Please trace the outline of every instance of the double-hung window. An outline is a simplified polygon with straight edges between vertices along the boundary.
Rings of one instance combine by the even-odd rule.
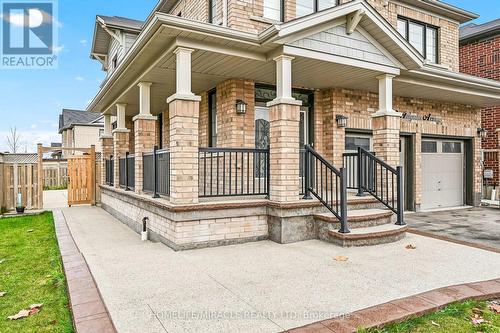
[[[434,26],[403,17],[398,17],[397,24],[397,30],[424,58],[433,63],[438,63],[438,28]]]
[[[315,12],[334,7],[338,5],[338,0],[296,0],[296,17],[301,17]]]
[[[263,3],[263,17],[269,19],[276,21],[284,21],[284,9],[283,11],[284,5],[284,0],[264,0]]]

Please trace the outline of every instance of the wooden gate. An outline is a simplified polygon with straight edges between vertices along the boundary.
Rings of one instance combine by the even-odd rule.
[[[95,204],[95,159],[90,155],[80,155],[78,156],[74,156],[68,157],[68,207],[77,204]]]

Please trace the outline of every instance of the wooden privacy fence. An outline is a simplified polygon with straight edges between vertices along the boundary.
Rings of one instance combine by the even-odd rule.
[[[39,208],[40,202],[40,198],[38,190],[38,172],[36,160],[37,160],[36,154],[2,154],[0,161],[0,205],[5,210],[12,210],[16,207],[18,192],[22,197],[22,204],[28,209],[34,209]]]
[[[63,188],[67,187],[68,175],[68,165],[67,160],[43,160],[44,187],[45,189],[50,188],[57,188],[55,187]]]

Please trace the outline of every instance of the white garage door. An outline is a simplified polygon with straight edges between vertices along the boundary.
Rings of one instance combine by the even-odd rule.
[[[464,147],[463,142],[457,141],[445,140],[423,139],[422,144],[422,200],[421,209],[428,209],[446,207],[460,206],[464,204]]]

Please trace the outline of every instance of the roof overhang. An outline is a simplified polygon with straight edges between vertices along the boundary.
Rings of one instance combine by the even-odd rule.
[[[470,11],[454,6],[442,1],[436,0],[388,0],[390,1],[403,3],[414,6],[427,11],[433,13],[440,15],[444,17],[452,19],[460,23],[464,23],[479,17],[479,15]]]
[[[158,101],[152,104],[152,109],[165,108],[165,98],[175,89],[175,58],[172,51],[179,46],[189,47],[196,50],[193,54],[193,92],[199,93],[226,79],[239,78],[271,83],[275,80],[275,66],[272,58],[281,52],[295,52],[287,43],[303,36],[340,22],[345,22],[348,15],[362,10],[364,14],[358,23],[359,28],[374,36],[375,40],[393,56],[401,66],[395,69],[400,72],[395,82],[395,94],[398,94],[398,85],[420,87],[432,84],[432,95],[426,90],[417,97],[452,101],[481,106],[500,103],[500,87],[489,80],[478,81],[473,77],[461,75],[457,77],[445,70],[429,69],[415,49],[369,5],[361,0],[351,2],[289,22],[272,26],[258,34],[250,33],[157,12],[146,21],[140,34],[117,68],[106,80],[86,110],[107,114],[114,114],[116,102],[128,103],[133,113],[138,111],[138,91],[137,84],[141,81],[153,82],[152,96],[159,96]],[[294,83],[306,88],[323,88],[327,82],[342,87],[376,92],[378,88],[376,77],[381,72],[388,72],[389,68],[363,68],[352,63],[346,64],[336,59],[321,59],[315,55],[295,54],[296,58],[292,67]],[[400,91],[414,96],[413,90],[404,88]],[[464,95],[459,98],[449,95],[453,91]],[[353,79],[348,81],[350,75]]]
[[[112,38],[118,38],[116,30],[127,32],[135,34],[139,34],[142,30],[130,26],[117,24],[107,21],[102,17],[98,15],[96,18],[91,50],[91,58],[99,60],[103,60],[103,57],[107,56],[108,51],[110,42]]]

